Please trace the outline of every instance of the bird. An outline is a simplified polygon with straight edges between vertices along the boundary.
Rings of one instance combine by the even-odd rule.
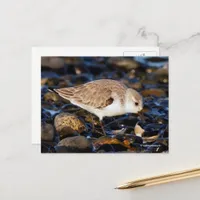
[[[72,87],[62,88],[52,90],[64,99],[69,100],[73,104],[86,110],[95,115],[99,118],[100,122],[104,135],[106,134],[103,126],[102,121],[104,117],[110,117],[117,116],[129,113],[139,113],[143,108],[143,99],[140,93],[133,89],[128,87],[120,81],[109,79],[101,79],[92,81],[79,85]]]

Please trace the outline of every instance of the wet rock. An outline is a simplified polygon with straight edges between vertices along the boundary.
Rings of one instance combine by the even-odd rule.
[[[42,57],[41,60],[41,65],[45,67],[53,68],[54,69],[58,69],[64,67],[64,65],[65,63],[63,58],[57,57]]]
[[[150,89],[157,88],[157,84],[156,80],[148,80],[150,79],[142,81],[142,86],[143,84],[144,89]]]
[[[66,64],[69,65],[78,65],[83,63],[83,61],[81,57],[67,57],[64,59]]]
[[[90,152],[92,151],[92,147],[91,143],[88,139],[83,136],[75,136],[73,137],[69,137],[64,139],[59,142],[56,148],[57,151],[62,148],[62,151],[67,152]]]
[[[136,80],[135,82],[131,82],[126,79],[121,79],[122,84],[123,83],[130,88],[134,88],[132,89],[138,90],[142,88],[142,83]]]
[[[87,112],[85,112],[85,121],[86,121],[96,126],[96,125],[100,126],[100,122],[98,118],[95,116]]]
[[[153,62],[157,62],[161,63],[162,62],[166,62],[168,59],[168,57],[147,57],[146,60],[149,61]]]
[[[78,133],[82,133],[86,128],[84,124],[76,115],[68,113],[61,113],[57,115],[54,120],[54,125],[56,129],[57,132],[62,135],[69,135]]]
[[[58,88],[69,87],[73,86],[71,82],[63,77],[57,78],[58,77],[53,77],[51,78],[44,78],[42,79],[42,83],[46,84],[45,85],[50,87],[51,88]]]
[[[46,80],[46,85],[50,87],[57,86],[59,84],[60,80],[59,78],[48,78],[47,82]]]
[[[41,86],[45,85],[48,79],[49,78],[41,78]]]
[[[62,108],[62,112],[64,112],[65,114],[65,112],[69,113],[76,114],[76,112],[78,112],[81,108],[78,107],[72,104],[68,101],[69,102],[65,101],[67,104],[65,104]],[[64,99],[63,100],[64,102]],[[77,116],[78,118],[78,115]]]
[[[153,75],[153,79],[160,82],[160,83],[164,83],[167,84],[168,82],[168,78],[169,80],[168,75],[168,70],[169,72],[168,68],[164,67],[165,68],[161,68],[154,72]]]
[[[59,83],[58,84],[58,88],[70,87],[73,86],[71,82],[68,80],[60,79]]]
[[[129,87],[134,89],[137,90],[141,89],[142,87],[142,83],[140,82],[134,82],[136,83],[131,83],[130,82]]]
[[[160,68],[164,66],[167,62],[168,61],[168,57],[135,57],[135,60],[140,63],[143,67],[148,68]]]
[[[56,146],[55,149],[56,153],[68,153],[69,152],[68,149],[64,146]]]
[[[47,141],[41,141],[41,152],[44,153],[55,153],[54,144],[53,142]]]
[[[52,125],[51,124],[43,123],[41,127],[41,139],[47,141],[53,141],[54,135],[54,129]]]
[[[44,96],[44,101],[49,102],[56,102],[60,101],[60,99],[58,95],[54,92],[47,92]]]
[[[144,90],[141,92],[142,96],[146,97],[149,96],[158,96],[156,97],[166,96],[166,94],[164,90],[155,88],[151,88],[153,89],[148,89]]]
[[[135,60],[134,60],[130,58],[122,58],[124,59],[117,57],[113,57],[108,59],[108,64],[111,66],[118,67],[116,68],[123,69],[129,71],[133,69],[135,69],[139,67],[138,61],[137,63]]]
[[[74,131],[71,127],[65,126],[67,127],[64,127],[61,129],[59,133],[60,139],[62,139],[69,136],[78,136],[79,134],[75,129]]]
[[[131,149],[133,150],[131,146],[130,145],[131,142],[128,140],[120,141],[120,139],[115,137],[113,137],[103,136],[93,141],[93,145],[96,150],[98,150],[102,149],[106,151],[111,151],[107,149],[113,148],[110,150],[115,151],[119,151],[120,148],[122,150],[127,149]]]

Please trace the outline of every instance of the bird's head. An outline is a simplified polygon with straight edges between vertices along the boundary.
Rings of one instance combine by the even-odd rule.
[[[127,88],[126,97],[126,107],[125,105],[126,112],[133,113],[139,113],[143,108],[143,100],[142,96],[135,90],[130,88],[128,90]]]

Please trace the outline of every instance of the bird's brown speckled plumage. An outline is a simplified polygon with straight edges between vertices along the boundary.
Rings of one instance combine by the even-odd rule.
[[[60,96],[71,101],[74,101],[78,103],[94,107],[95,108],[100,109],[104,108],[109,105],[113,102],[116,97],[120,100],[121,104],[124,104],[127,87],[122,83],[118,81],[107,79],[100,79],[102,80],[98,80],[86,83],[78,86],[66,88],[56,89],[55,90]]]

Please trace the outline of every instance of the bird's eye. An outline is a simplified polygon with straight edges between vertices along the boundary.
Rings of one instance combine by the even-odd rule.
[[[135,105],[138,106],[140,104],[137,102],[135,102]]]

